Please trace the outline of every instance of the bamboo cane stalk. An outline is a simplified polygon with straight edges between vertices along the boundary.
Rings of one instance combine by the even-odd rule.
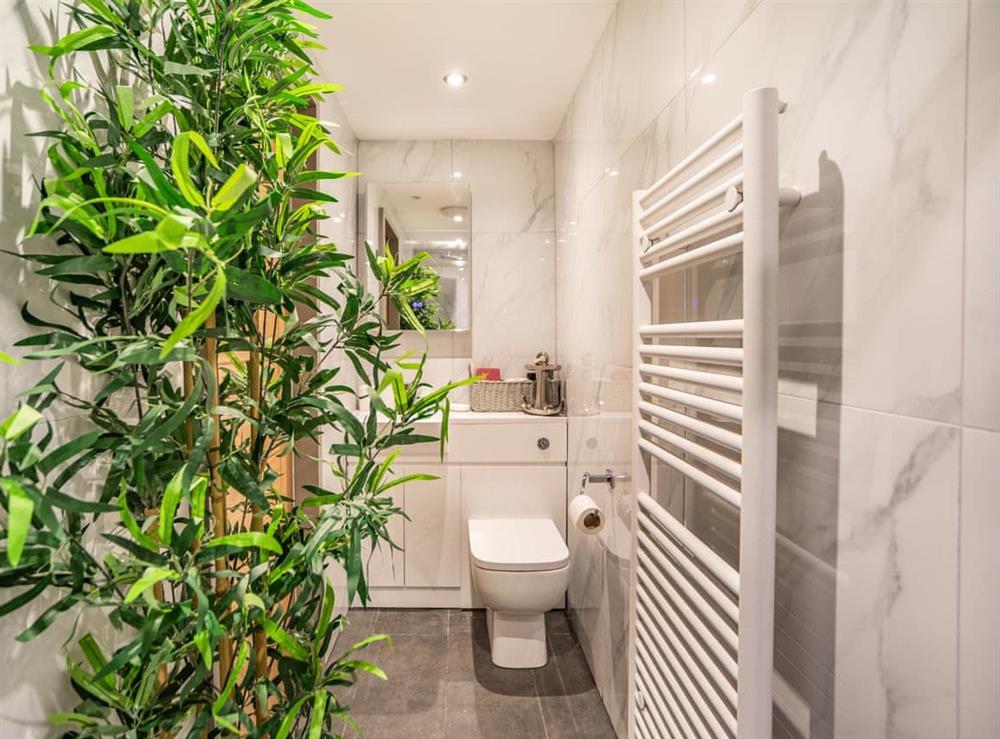
[[[227,527],[225,492],[223,488],[220,465],[220,421],[218,415],[212,412],[213,426],[208,453],[210,472],[210,494],[214,533],[216,537],[225,536]],[[210,400],[211,409],[215,408],[219,405],[217,340],[210,335],[205,339],[204,355],[213,379]],[[220,682],[224,682],[231,668],[233,652],[232,640],[223,636],[219,641],[218,654],[219,674]],[[216,593],[221,599],[228,590],[229,584],[227,578],[220,577],[216,578]],[[215,559],[215,569],[217,573],[226,570],[228,565],[225,555]],[[214,313],[205,321],[205,328],[210,332],[217,326]]]
[[[259,421],[262,390],[261,379],[261,356],[259,351],[251,350],[248,365],[248,387],[252,401],[251,416],[254,421]],[[262,629],[256,629],[253,634],[253,646],[255,662],[255,677],[259,680],[267,676],[267,638]],[[258,727],[267,720],[268,712],[266,701],[257,696],[255,700],[255,716]],[[252,508],[251,531],[263,532],[263,510],[254,503]],[[251,426],[251,449],[256,451],[259,437],[259,427]],[[259,462],[258,475],[266,468],[266,460],[262,458]]]

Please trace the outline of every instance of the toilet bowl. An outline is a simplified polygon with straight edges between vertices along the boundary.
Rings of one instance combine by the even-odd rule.
[[[567,588],[569,573],[569,553],[560,531],[550,519],[469,519],[468,526],[472,578],[479,595],[486,606],[492,661],[499,667],[521,669],[541,667],[547,662],[545,612],[561,604]]]

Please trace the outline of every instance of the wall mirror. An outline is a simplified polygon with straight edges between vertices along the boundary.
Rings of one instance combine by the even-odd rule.
[[[426,252],[421,278],[434,277],[433,286],[409,299],[410,307],[427,332],[467,332],[471,325],[471,212],[470,191],[468,183],[396,183],[382,184],[368,183],[364,209],[365,237],[378,251],[385,247],[400,262]],[[384,316],[390,328],[408,331],[417,329],[389,303],[383,306]]]

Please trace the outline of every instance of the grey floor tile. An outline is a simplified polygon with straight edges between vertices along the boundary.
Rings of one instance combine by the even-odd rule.
[[[448,632],[448,611],[443,609],[380,609],[376,624],[378,629],[393,636],[400,635],[413,635],[446,636]]]
[[[549,731],[549,739],[560,737],[586,737],[590,739],[614,739],[615,733],[582,651],[573,634],[553,634],[550,638],[550,665],[554,666],[558,674],[562,694],[546,691],[540,686],[539,693],[546,719],[546,727]],[[567,714],[571,717],[573,725],[571,733],[565,719]]]
[[[545,730],[539,703],[535,696],[515,696],[499,695],[474,682],[452,682],[447,685],[447,707],[445,719],[445,736],[449,739],[545,739]]]
[[[449,633],[447,680],[451,682],[476,682],[490,692],[508,696],[532,696],[536,694],[533,677],[530,670],[516,670],[497,667],[492,662],[487,628],[485,618],[474,618],[468,631],[457,630]]]
[[[351,613],[351,622],[342,636],[357,640],[377,631],[393,633],[393,645],[374,644],[362,657],[384,669],[390,680],[384,683],[370,675],[361,675],[356,686],[337,692],[369,739],[480,739],[614,739],[614,733],[579,645],[562,612],[548,616],[549,664],[536,670],[508,670],[492,665],[484,611],[456,610],[385,610]],[[349,728],[344,736],[359,736]]]
[[[481,622],[485,625],[485,610],[481,609],[452,609],[448,611],[449,625],[449,633],[466,633],[471,632],[477,622]]]
[[[565,634],[571,632],[571,625],[566,611],[562,610],[553,610],[546,613],[546,629],[549,634]]]

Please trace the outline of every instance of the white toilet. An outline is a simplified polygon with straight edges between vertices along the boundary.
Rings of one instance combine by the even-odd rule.
[[[569,573],[569,552],[561,534],[551,519],[469,519],[468,524],[472,577],[476,588],[487,609],[487,618],[493,663],[500,667],[521,669],[541,667],[547,662],[545,612],[561,604],[567,588]]]

